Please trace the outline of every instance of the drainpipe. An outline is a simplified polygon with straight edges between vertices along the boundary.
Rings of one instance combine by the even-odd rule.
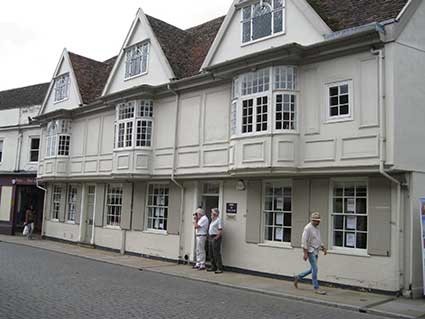
[[[184,217],[184,197],[185,193],[184,186],[175,180],[176,160],[177,141],[178,129],[179,105],[180,99],[180,95],[176,91],[171,88],[170,84],[168,84],[167,87],[169,91],[173,93],[176,97],[176,109],[175,132],[174,137],[173,156],[173,160],[171,176],[171,180],[181,191],[180,210],[180,214],[181,218],[179,226],[179,253],[178,260],[181,261],[183,260],[183,241],[184,235],[183,237]]]
[[[397,179],[392,176],[385,171],[385,154],[384,149],[386,141],[386,133],[385,104],[385,96],[384,73],[384,62],[385,58],[383,49],[376,50],[372,49],[371,52],[374,55],[378,55],[379,81],[379,113],[380,117],[379,136],[379,173],[397,186],[396,222],[396,226],[398,242],[398,248],[396,251],[396,255],[398,258],[398,273],[399,287],[403,284],[404,286],[404,279],[403,281],[400,276],[404,276],[404,272],[403,249],[402,235],[401,216],[402,212],[401,201],[401,191],[402,183]]]

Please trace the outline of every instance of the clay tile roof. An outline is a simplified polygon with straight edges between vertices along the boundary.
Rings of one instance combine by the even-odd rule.
[[[177,78],[189,77],[198,73],[200,68],[217,33],[225,17],[220,17],[192,28],[185,30],[180,29],[167,23],[146,14],[146,16],[160,44],[162,49],[170,64]]]
[[[50,83],[43,83],[41,84],[33,85],[25,87],[7,90],[0,92],[0,109],[4,109],[21,107],[37,105],[41,105],[44,99],[48,89]]]
[[[108,78],[110,72],[113,66],[113,62],[115,61],[115,57],[103,62],[96,61],[71,52],[69,52],[69,55],[76,78],[82,99],[84,104],[92,103],[96,98],[100,96]]]
[[[334,32],[375,22],[381,22],[395,18],[396,18],[408,1],[409,0],[307,0],[308,2]]]

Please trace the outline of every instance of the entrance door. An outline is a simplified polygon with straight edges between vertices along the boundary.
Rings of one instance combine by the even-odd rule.
[[[87,243],[91,243],[92,234],[93,228],[93,218],[94,214],[95,198],[95,186],[88,186],[87,196],[86,213],[86,227],[85,242]]]
[[[219,208],[220,185],[219,183],[204,183],[202,186],[202,193],[201,198],[202,208],[206,213],[207,218],[208,217],[210,223],[211,221],[211,209],[215,208]],[[206,257],[207,261],[209,261],[211,256],[210,253],[209,249],[209,245],[207,243],[206,248]]]

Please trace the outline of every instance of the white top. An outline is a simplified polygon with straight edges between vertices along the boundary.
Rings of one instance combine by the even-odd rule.
[[[318,254],[319,249],[323,246],[321,239],[320,232],[318,228],[316,227],[311,223],[310,223],[305,226],[302,236],[302,247],[303,249],[307,249],[309,253],[313,253]]]
[[[218,219],[213,220],[210,225],[209,228],[209,235],[218,235],[219,231],[223,229],[222,224],[222,222],[220,218],[216,218]]]
[[[200,227],[196,229],[196,235],[207,235],[208,231],[208,226],[209,222],[208,217],[204,215],[199,219],[197,223],[199,226]]]

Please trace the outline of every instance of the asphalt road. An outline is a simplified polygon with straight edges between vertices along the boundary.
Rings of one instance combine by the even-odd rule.
[[[380,317],[329,307],[322,306],[233,289],[171,276],[104,263],[30,247],[0,242],[0,318],[34,318],[38,319],[63,318],[182,318],[186,319],[197,318],[201,319],[222,318],[242,319],[283,318],[342,318],[347,319],[376,318]]]

